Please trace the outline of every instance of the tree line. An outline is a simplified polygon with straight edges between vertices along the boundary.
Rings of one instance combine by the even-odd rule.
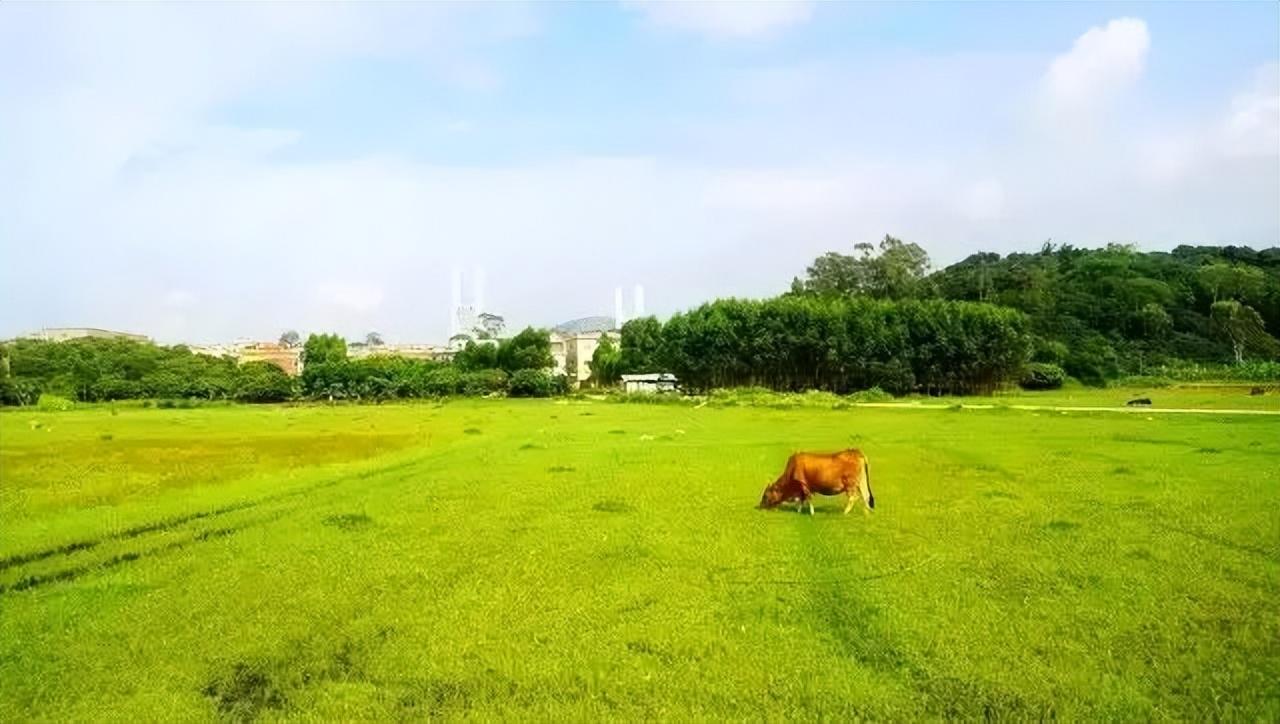
[[[553,363],[548,333],[531,328],[498,343],[469,343],[450,363],[385,355],[350,359],[345,341],[335,334],[312,334],[302,346],[303,374],[295,379],[270,362],[256,361],[239,364],[233,357],[199,354],[182,345],[166,346],[121,339],[86,338],[60,342],[20,339],[0,345],[0,405],[33,405],[45,393],[85,402],[137,399],[229,400],[255,403],[280,402],[297,399],[361,400],[496,394],[519,396],[547,396],[568,391],[567,380],[550,372]]]
[[[1059,366],[1070,376],[1095,385],[1123,375],[1148,374],[1153,370],[1192,363],[1242,365],[1247,362],[1275,363],[1280,357],[1280,248],[1180,246],[1169,252],[1142,252],[1129,245],[1114,244],[1095,250],[1047,243],[1036,253],[979,253],[931,274],[929,258],[918,245],[887,237],[876,247],[858,244],[852,254],[828,253],[812,262],[803,278],[793,279],[790,295],[816,298],[937,299],[983,302],[1019,310],[1027,315],[1031,337],[1031,362]]]
[[[676,315],[663,323],[652,317],[631,320],[622,327],[619,345],[603,337],[590,363],[595,384],[613,385],[626,373],[672,372],[689,392],[750,384],[781,390],[821,389],[839,393],[875,387],[894,393],[983,393],[1015,380],[1032,389],[1059,386],[1067,375],[1095,385],[1116,377],[1203,364],[1228,364],[1280,379],[1280,248],[1181,246],[1170,252],[1140,252],[1125,244],[1090,250],[1046,243],[1037,253],[980,253],[933,272],[928,255],[917,245],[886,236],[878,245],[858,244],[851,254],[832,252],[817,258],[783,296],[764,300],[720,299]],[[349,357],[346,342],[336,335],[311,335],[302,346],[303,374],[295,380],[267,361],[238,364],[233,359],[192,353],[187,347],[89,338],[58,343],[20,339],[0,345],[0,403],[31,404],[44,392],[86,401],[140,398],[187,398],[271,402],[293,399],[378,399],[496,394],[540,397],[568,391],[568,379],[553,375],[548,332],[530,327],[509,339],[470,342],[448,363],[387,356]],[[299,345],[302,338],[289,331],[281,343]],[[376,347],[382,340],[372,333],[364,344]]]
[[[676,315],[663,324],[652,318],[632,320],[622,327],[621,349],[596,350],[605,367],[593,359],[593,373],[606,368],[612,374],[655,372],[673,372],[687,391],[705,391],[719,387],[760,386],[782,391],[823,390],[841,394],[876,387],[897,394],[914,393],[986,393],[1020,374],[1030,346],[1026,318],[1021,312],[988,304],[939,300],[879,300],[862,297],[785,296],[766,300],[722,299]]]

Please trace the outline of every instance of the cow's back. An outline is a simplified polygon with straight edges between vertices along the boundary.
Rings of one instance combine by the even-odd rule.
[[[862,453],[854,448],[831,454],[797,453],[793,457],[793,465],[796,478],[804,483],[811,492],[831,495],[856,487],[859,483],[865,459]]]

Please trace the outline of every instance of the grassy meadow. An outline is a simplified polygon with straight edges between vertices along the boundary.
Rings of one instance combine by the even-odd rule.
[[[364,720],[837,719],[1280,719],[1280,417],[1088,413],[1011,410],[780,409],[592,402],[475,400],[421,405],[6,411],[0,423],[0,721]],[[813,517],[753,507],[791,451],[860,447],[869,455],[877,511],[841,516],[842,499],[820,499]],[[1275,405],[1278,398],[1209,392],[1218,408]]]

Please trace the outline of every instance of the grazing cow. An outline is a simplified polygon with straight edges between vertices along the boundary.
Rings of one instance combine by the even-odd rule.
[[[875,499],[871,489],[869,477],[869,466],[866,456],[859,450],[850,449],[831,454],[797,453],[791,455],[781,476],[765,489],[758,508],[774,508],[785,502],[797,499],[800,511],[808,502],[810,515],[813,514],[812,496],[816,494],[831,495],[846,494],[848,499],[843,513],[848,514],[854,506],[855,496],[860,496],[865,504],[864,515],[875,507]]]

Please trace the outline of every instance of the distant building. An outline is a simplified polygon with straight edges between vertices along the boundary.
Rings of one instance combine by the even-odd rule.
[[[265,361],[277,366],[293,377],[301,374],[303,365],[301,357],[302,349],[298,347],[288,347],[272,342],[255,342],[239,346],[235,356],[239,364],[256,361]]]
[[[119,339],[128,340],[138,342],[150,342],[149,338],[144,335],[94,328],[44,328],[36,332],[25,335],[22,338],[56,342],[60,342],[77,339],[88,338]]]
[[[554,327],[550,334],[551,351],[555,364],[555,373],[567,375],[573,385],[579,385],[591,377],[590,361],[602,337],[608,336],[616,346],[621,341],[614,317],[600,316],[593,316],[568,321]]]
[[[392,344],[371,346],[363,345],[351,345],[348,349],[348,356],[353,359],[359,359],[380,356],[392,356],[424,360],[447,362],[456,354],[456,350],[441,346],[422,344]]]
[[[676,377],[669,373],[652,373],[650,374],[625,374],[621,376],[624,391],[628,393],[662,393],[678,391]]]
[[[620,335],[615,331],[594,331],[574,334],[551,332],[551,351],[556,364],[556,374],[566,374],[574,385],[579,385],[591,377],[590,362],[602,338],[607,336],[616,346],[620,341]]]

